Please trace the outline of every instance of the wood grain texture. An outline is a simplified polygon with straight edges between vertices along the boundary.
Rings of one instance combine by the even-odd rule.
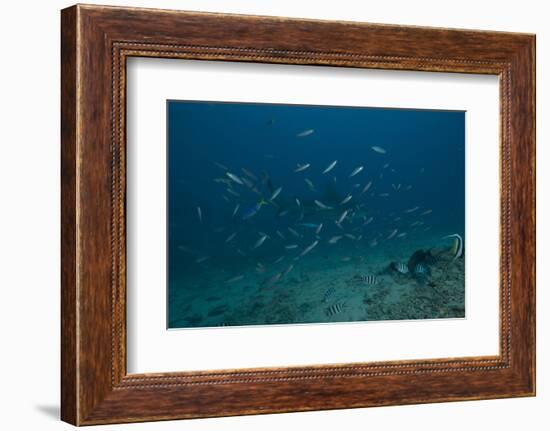
[[[62,419],[76,425],[356,407],[535,395],[535,196],[534,87],[535,39],[533,35],[230,15],[78,5],[62,11]],[[500,354],[495,357],[442,358],[430,360],[255,369],[127,375],[125,342],[126,270],[125,249],[126,59],[132,56],[370,68],[494,74],[500,76],[501,134],[501,207]]]

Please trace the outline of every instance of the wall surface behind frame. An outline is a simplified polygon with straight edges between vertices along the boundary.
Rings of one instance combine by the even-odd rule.
[[[0,214],[0,321],[2,329],[2,348],[0,367],[3,371],[0,393],[3,404],[0,427],[11,430],[27,429],[54,430],[70,429],[69,425],[59,422],[59,217],[59,10],[72,4],[68,1],[52,0],[45,2],[31,0],[26,2],[7,2],[3,6],[1,32],[3,53],[0,71],[0,101],[1,105],[0,150],[1,209]],[[105,4],[270,15],[430,26],[513,31],[537,33],[538,190],[538,344],[538,397],[529,398],[262,416],[100,427],[115,430],[278,430],[286,428],[324,430],[396,429],[461,431],[486,427],[502,431],[524,429],[542,430],[550,421],[550,317],[550,297],[542,287],[550,283],[550,270],[543,263],[550,260],[550,252],[544,245],[550,238],[550,228],[543,222],[550,219],[550,195],[543,189],[550,186],[550,171],[540,168],[550,162],[550,151],[543,143],[549,139],[550,127],[543,119],[550,117],[549,69],[550,33],[547,23],[549,15],[545,3],[535,0],[513,1],[485,1],[466,0],[451,3],[423,0],[414,1],[362,2],[347,0],[335,2],[272,0],[252,2],[244,0],[145,0],[115,1],[101,0]]]

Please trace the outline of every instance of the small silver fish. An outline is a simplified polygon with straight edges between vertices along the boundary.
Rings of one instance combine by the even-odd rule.
[[[273,193],[269,200],[271,201],[275,199],[280,193],[282,191],[282,187],[278,187]]]
[[[351,194],[347,196],[345,196],[347,197],[343,199],[340,203],[340,205],[343,205],[350,201],[352,199],[352,195]]]
[[[329,244],[335,244],[344,236],[339,235],[331,237],[328,241]]]
[[[254,184],[248,179],[246,177],[242,176],[240,178],[247,187],[251,189],[254,188]]]
[[[304,180],[310,189],[310,190],[315,191],[316,191],[316,189],[312,181],[307,178],[304,179]]]
[[[243,172],[244,173],[253,180],[256,181],[258,181],[258,177],[250,171],[245,168],[241,168],[241,169]]]
[[[282,256],[281,256],[272,263],[276,264],[279,263],[286,258],[285,257],[284,255]]]
[[[317,240],[315,240],[312,244],[307,247],[301,252],[299,256],[302,257],[306,255],[308,253],[317,245],[319,241]]]
[[[236,183],[240,185],[244,185],[244,184],[241,179],[237,176],[233,174],[230,172],[226,172],[226,175],[232,180]]]
[[[299,237],[300,237],[300,234],[295,230],[290,227],[287,228],[294,236]]]
[[[234,218],[237,213],[240,207],[240,204],[237,204],[235,207],[235,208],[232,214],[232,218],[233,216]]]
[[[354,240],[356,240],[356,237],[354,235],[347,233],[345,233],[344,236],[349,239]]]
[[[291,245],[287,245],[286,244],[285,249],[294,249],[298,248],[298,245],[296,244],[289,244]]]
[[[293,270],[294,266],[295,265],[291,264],[287,268],[282,274],[283,278],[284,277],[287,275]]]
[[[264,234],[264,235],[261,236],[252,248],[253,249],[255,249],[261,246],[265,241],[268,237],[268,236]]]
[[[200,206],[197,207],[197,212],[198,218],[200,223],[202,223],[202,212]]]
[[[373,221],[374,217],[371,216],[371,217],[365,220],[364,225],[368,225],[369,224]]]
[[[236,276],[225,281],[227,282],[224,282],[228,284],[233,283],[239,281],[243,279],[244,279],[244,275],[239,275],[237,276]]]
[[[317,236],[319,234],[323,226],[323,223],[320,223],[315,232]]]
[[[419,214],[422,216],[427,215],[431,213],[432,213],[433,210],[429,209],[425,211],[424,211],[421,213]]]
[[[218,167],[223,170],[229,170],[227,169],[229,168],[224,165],[218,162],[214,161],[213,160],[213,164],[214,164]]]
[[[229,235],[225,241],[225,243],[229,243],[230,241],[234,239],[237,234],[237,232],[235,232],[230,235]]]
[[[293,171],[296,173],[301,172],[309,168],[311,164],[307,163],[303,165],[298,164],[297,166],[299,166]]]
[[[405,213],[411,213],[417,211],[419,208],[420,207],[416,206],[415,207],[408,209],[405,210]]]
[[[372,146],[371,149],[375,152],[381,154],[386,154],[386,150],[384,148],[377,146]]]
[[[307,129],[297,134],[298,137],[305,137],[311,135],[313,132],[314,134],[314,129]]]
[[[281,272],[275,274],[263,282],[262,285],[265,287],[270,287],[277,282],[281,278],[282,274]]]
[[[240,194],[233,190],[234,189],[228,188],[226,191],[236,197],[240,197]]]
[[[394,229],[387,237],[386,239],[388,240],[391,239],[397,234],[398,230],[399,229]]]
[[[395,237],[398,238],[402,238],[406,236],[408,234],[404,232],[402,232],[400,233]]]
[[[349,176],[350,177],[352,177],[356,175],[361,172],[364,168],[363,166],[358,166],[360,167],[355,168]]]
[[[367,192],[370,188],[372,185],[372,181],[369,181],[362,190],[361,194],[363,194]]]
[[[337,224],[341,224],[346,217],[348,213],[348,210],[345,210],[338,219],[337,222]]]
[[[334,160],[333,162],[329,164],[329,165],[323,172],[323,174],[325,174],[329,172],[334,168],[337,163],[337,160]]]
[[[378,243],[376,238],[372,240],[371,241],[369,244],[371,248],[374,247],[375,247],[379,244]]]
[[[209,256],[204,256],[197,258],[195,261],[195,263],[199,264],[207,260],[208,258],[209,260]]]
[[[295,198],[296,203],[298,207],[301,207],[301,203],[299,199],[297,198]]]
[[[324,204],[318,200],[314,200],[314,203],[320,208],[324,210],[329,210],[333,208]]]
[[[389,195],[389,193],[380,193],[379,196],[382,197],[388,197]]]
[[[276,233],[281,239],[286,240],[286,237],[278,230],[276,230]]]

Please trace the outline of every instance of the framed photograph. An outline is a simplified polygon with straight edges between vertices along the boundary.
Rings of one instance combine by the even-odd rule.
[[[535,35],[81,5],[62,10],[62,420],[83,425],[528,396],[535,395]]]

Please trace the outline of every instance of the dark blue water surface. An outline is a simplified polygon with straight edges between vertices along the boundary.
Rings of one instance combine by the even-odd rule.
[[[286,256],[286,266],[294,262],[292,272],[304,259],[314,259],[338,251],[339,255],[351,257],[388,250],[388,262],[395,253],[397,241],[402,241],[404,249],[415,249],[421,241],[456,233],[464,237],[465,211],[465,112],[459,111],[417,110],[270,104],[168,101],[168,265],[170,298],[188,295],[191,301],[209,288],[205,276],[223,268],[225,278],[238,277],[282,256]],[[181,319],[173,327],[214,325],[207,320],[184,320],[189,307],[182,308],[181,301],[169,310],[172,317]],[[344,251],[339,248],[352,236],[354,248]],[[301,258],[294,259],[317,239],[314,249]],[[328,239],[346,234],[350,236],[331,245]],[[348,213],[339,227],[335,222],[346,209]],[[328,174],[322,172],[336,159],[338,163]],[[195,307],[193,313],[208,315],[208,311]],[[253,247],[264,234],[268,236],[259,247]],[[270,203],[270,197],[280,187],[280,194]],[[301,172],[295,172],[299,165],[311,165]],[[321,210],[315,200],[333,209]],[[361,165],[363,170],[350,178],[351,173]],[[230,178],[229,173],[236,175],[243,185]],[[365,194],[361,192],[370,181],[372,185]],[[227,265],[241,266],[232,273]],[[235,324],[248,324],[246,316]],[[372,149],[375,145],[383,150],[383,154]],[[347,203],[340,204],[349,195],[353,196]],[[297,249],[284,249],[289,245],[297,245]],[[299,232],[297,238],[289,229]],[[216,294],[224,298],[223,290]],[[315,232],[322,222],[318,236]]]

